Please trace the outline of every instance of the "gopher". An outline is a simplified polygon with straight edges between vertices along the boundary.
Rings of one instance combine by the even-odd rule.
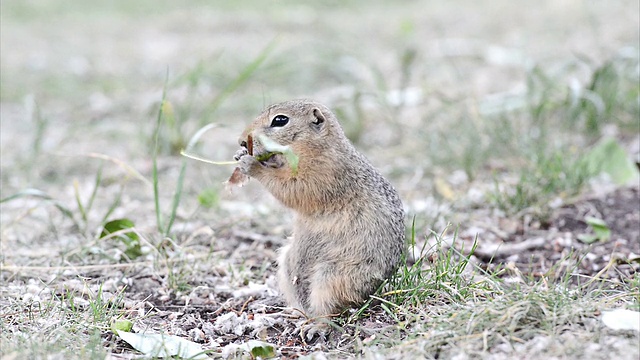
[[[405,230],[403,206],[397,191],[348,140],[336,117],[325,105],[309,100],[293,100],[269,106],[249,125],[239,138],[240,149],[234,157],[239,163],[240,172],[259,181],[276,199],[295,212],[293,240],[280,250],[278,261],[278,281],[280,289],[290,306],[303,310],[309,317],[324,317],[336,314],[348,307],[364,303],[381,283],[395,272],[405,248]],[[297,172],[292,170],[283,154],[277,154],[263,161],[257,160],[268,151],[257,139],[260,134],[292,149],[299,159]]]

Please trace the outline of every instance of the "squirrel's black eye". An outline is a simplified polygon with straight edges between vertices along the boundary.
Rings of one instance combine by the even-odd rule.
[[[276,115],[272,120],[270,127],[281,127],[285,125],[289,122],[289,118],[287,116],[283,115]]]

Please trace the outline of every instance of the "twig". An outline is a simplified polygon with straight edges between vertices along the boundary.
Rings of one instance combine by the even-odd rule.
[[[133,267],[142,265],[151,266],[155,261],[150,260],[146,261],[128,263],[106,264],[83,265],[55,266],[26,266],[4,265],[0,265],[0,271],[10,271],[14,272],[27,271],[52,271],[75,270],[99,270],[113,268],[122,268]],[[202,255],[197,255],[188,259],[167,259],[165,263],[172,263],[184,261],[191,261],[195,259],[201,259],[209,257],[211,254],[200,254]]]

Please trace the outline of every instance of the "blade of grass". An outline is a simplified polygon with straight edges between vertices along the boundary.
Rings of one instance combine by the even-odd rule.
[[[243,84],[249,80],[251,76],[264,62],[275,47],[277,38],[269,43],[258,55],[253,61],[248,64],[234,80],[223,89],[221,93],[217,95],[210,105],[205,109],[204,114],[210,115],[215,112],[226,98]]]
[[[96,176],[93,189],[89,199],[85,208],[88,213],[91,209],[93,205],[100,184],[102,179],[102,175],[103,165],[105,164],[101,164],[96,175]],[[86,223],[86,218],[85,221]]]
[[[103,217],[101,221],[101,225],[102,224],[106,223],[109,217],[120,203],[124,189],[124,188],[125,187],[121,186],[117,196]]]
[[[159,149],[159,137],[163,116],[163,110],[166,102],[167,86],[169,73],[167,69],[162,95],[157,117],[156,126],[154,134],[154,147],[152,157],[153,168],[152,171],[155,209],[157,224],[157,228],[162,233],[164,228],[160,208],[159,191],[158,168],[157,160]]]
[[[178,205],[179,205],[182,193],[184,178],[186,171],[186,160],[183,159],[181,168],[175,193],[174,194],[171,211],[167,225],[164,232],[164,236],[168,236],[170,232],[176,217],[177,209]]]
[[[165,228],[161,212],[159,194],[159,183],[157,159],[159,151],[159,136],[162,125],[164,110],[167,103],[166,99],[168,82],[168,69],[167,71],[161,101],[156,121],[156,127],[154,133],[153,166],[153,176],[154,200],[158,231],[160,231],[164,236],[168,236],[175,220],[177,212],[177,208],[180,202],[186,170],[186,161],[183,160],[177,184],[172,203],[171,212]],[[190,143],[188,147],[194,145]],[[205,131],[209,128],[205,127]]]
[[[79,225],[70,209],[63,205],[57,200],[46,193],[40,190],[36,189],[26,189],[17,193],[4,198],[0,199],[0,203],[4,203],[23,197],[31,196],[37,198],[44,200],[52,204],[68,218],[73,222],[75,226],[79,227]]]
[[[80,198],[79,189],[79,183],[77,179],[74,179],[73,183],[74,193],[74,197],[76,201],[77,206],[81,216],[81,218],[86,225],[87,217],[86,212]]]
[[[217,124],[211,123],[202,127],[192,136],[184,150],[185,152],[190,151],[191,151],[202,135],[206,132],[218,126]]]
[[[86,230],[88,219],[88,214],[90,211],[97,193],[97,191],[100,185],[102,176],[102,163],[96,175],[92,192],[88,200],[86,205],[82,205],[82,200],[80,196],[79,186],[79,182],[76,180],[73,181],[75,199],[84,225],[83,231]]]
[[[189,141],[185,149],[180,152],[181,155],[192,159],[211,164],[216,165],[233,165],[237,164],[237,161],[212,161],[191,153],[192,149],[203,134],[207,131],[218,126],[212,123],[204,126],[195,133]]]
[[[180,152],[181,155],[191,159],[196,160],[210,164],[217,165],[235,165],[239,163],[236,161],[212,161],[199,156],[194,154],[189,153],[184,150]]]
[[[120,160],[104,154],[98,153],[90,153],[85,156],[97,158],[109,161],[117,165],[128,174],[142,181],[147,184],[149,184],[149,182],[145,177],[132,167]]]

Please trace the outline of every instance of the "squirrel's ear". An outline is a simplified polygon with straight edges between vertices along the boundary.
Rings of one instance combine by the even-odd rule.
[[[312,113],[314,118],[313,117],[312,125],[313,123],[316,127],[320,128],[322,124],[326,121],[326,119],[324,115],[318,108],[314,108]]]

